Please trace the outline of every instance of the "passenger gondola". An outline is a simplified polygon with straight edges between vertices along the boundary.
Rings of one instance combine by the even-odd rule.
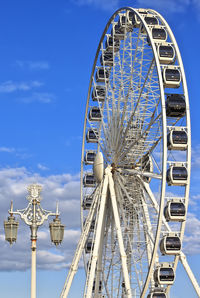
[[[125,38],[125,34],[121,31],[121,29],[118,24],[119,23],[115,23],[114,25],[113,23],[113,27],[111,31],[111,35],[114,39],[123,40]]]
[[[159,60],[161,64],[170,64],[174,63],[176,55],[175,56],[175,51],[173,46],[171,45],[166,44],[168,43],[163,43],[158,45],[157,49]]]
[[[181,75],[180,70],[173,66],[168,66],[163,69],[163,79],[164,87],[167,88],[178,88],[180,86],[181,80]]]
[[[186,150],[187,148],[188,142],[187,134],[185,130],[179,127],[177,127],[175,128],[170,130],[167,137],[167,144],[168,150]]]
[[[105,44],[106,52],[118,52],[120,47],[120,41],[112,36],[111,35],[107,35],[106,41]]]
[[[109,79],[109,73],[108,69],[102,68],[104,67],[99,67],[98,69],[97,67],[96,76],[96,82],[107,83]]]
[[[109,51],[103,51],[103,52],[100,58],[100,62],[102,66],[113,66],[113,52]]]
[[[85,210],[89,210],[91,206],[93,201],[93,197],[90,195],[89,195],[85,197],[83,201],[83,205],[82,203],[83,206],[84,211]]]
[[[175,277],[175,273],[173,268],[167,263],[163,263],[162,266],[158,267],[154,272],[154,279],[156,284],[163,285],[172,285],[174,283]]]
[[[95,101],[103,102],[105,100],[106,90],[105,86],[100,85],[96,85],[96,87],[95,85],[92,91],[92,100]]]
[[[150,28],[150,29],[152,36],[154,42],[162,42],[160,41],[165,42],[167,39],[167,32],[165,28],[159,25],[155,25],[154,27]],[[147,41],[150,46],[150,39],[148,35],[147,37]]]
[[[187,184],[187,176],[188,178],[187,168],[184,166],[175,165],[171,165],[169,169],[167,171],[167,181],[168,185],[177,185],[182,186],[186,184]]]
[[[98,141],[98,131],[95,129],[89,129],[86,135],[86,141],[89,143],[97,143]]]
[[[96,183],[94,175],[92,173],[89,173],[85,174],[85,175],[83,179],[83,183],[84,187],[94,187]]]
[[[118,27],[119,27],[121,32],[124,34],[127,32],[132,32],[133,30],[133,25],[131,20],[123,14],[120,14],[119,16]]]
[[[155,17],[147,15],[147,16],[144,17],[144,20],[147,26],[154,25],[158,25],[158,19]],[[146,33],[145,27],[142,25],[141,31],[142,33]]]
[[[168,95],[166,101],[166,115],[169,117],[181,117],[185,116],[186,110],[186,105],[184,96],[180,94],[170,94],[172,95]]]
[[[175,235],[170,235],[168,236],[164,236],[162,240],[160,242],[160,250],[163,255],[175,255],[180,253],[181,249],[181,242],[180,237],[179,237]]]
[[[154,290],[150,293],[148,294],[147,298],[166,298],[167,297],[165,293],[164,294],[163,289],[156,289]]]
[[[132,18],[132,23],[135,28],[139,28],[140,26],[141,21],[140,20],[136,14],[134,12],[134,16]],[[144,9],[139,9],[138,11],[140,15],[144,15],[143,16],[148,14],[148,11]]]
[[[164,209],[164,214],[167,221],[176,221],[180,222],[185,221],[186,217],[186,209],[185,205],[181,200],[181,199],[176,198],[178,199],[172,199],[168,201]]]
[[[100,121],[101,119],[101,111],[99,107],[92,107],[89,112],[88,117],[89,120],[92,121]]]
[[[84,159],[84,163],[87,165],[92,165],[94,163],[95,155],[96,157],[96,152],[92,150],[90,150],[86,152]]]
[[[85,252],[86,254],[91,252],[92,250],[93,244],[94,246],[92,239],[93,238],[88,238],[86,243],[85,246]]]

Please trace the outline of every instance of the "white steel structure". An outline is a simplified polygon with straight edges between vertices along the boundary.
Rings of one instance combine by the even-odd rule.
[[[82,234],[62,292],[60,297],[67,297],[82,254],[84,255],[86,278],[84,297],[147,297],[166,297],[174,281],[178,261],[181,261],[190,278],[198,296],[200,297],[200,289],[184,255],[181,250],[187,212],[190,181],[191,151],[190,117],[187,85],[181,56],[174,35],[164,18],[156,11],[149,9],[135,9],[127,7],[120,9],[113,14],[105,28],[98,47],[92,71],[87,99],[82,148],[81,175],[81,208]]]

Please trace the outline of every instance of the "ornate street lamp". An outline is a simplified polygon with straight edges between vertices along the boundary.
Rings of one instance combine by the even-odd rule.
[[[40,194],[42,190],[41,185],[33,184],[28,186],[28,190],[29,194],[27,198],[29,202],[27,207],[21,210],[13,211],[13,203],[11,200],[11,207],[8,213],[10,214],[7,221],[4,221],[5,236],[5,240],[6,240],[11,244],[16,241],[17,237],[17,231],[19,223],[20,222],[16,221],[14,215],[12,214],[19,215],[26,224],[30,226],[31,232],[31,249],[32,253],[31,276],[31,298],[36,298],[36,251],[37,231],[38,227],[42,225],[46,219],[50,216],[56,216],[52,223],[49,224],[51,240],[56,246],[62,242],[64,234],[64,226],[59,219],[58,204],[56,208],[56,213],[51,212],[43,209],[40,204],[41,198]]]

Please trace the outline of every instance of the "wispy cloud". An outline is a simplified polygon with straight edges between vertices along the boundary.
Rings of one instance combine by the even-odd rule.
[[[200,252],[200,221],[196,216],[196,215],[192,213],[188,213],[188,217],[186,223],[186,227],[184,239],[184,252],[187,254],[199,254]]]
[[[50,66],[48,62],[46,61],[29,61],[17,60],[16,63],[16,65],[23,69],[36,70],[46,70],[50,68]]]
[[[27,82],[23,81],[24,82],[15,82],[11,80],[7,81],[0,83],[0,93],[10,93],[18,91],[28,91],[34,88],[37,88],[42,86],[44,84],[41,82],[36,80]]]
[[[45,166],[40,163],[37,164],[38,169],[42,170],[43,171],[49,170],[49,168]]]
[[[141,7],[151,8],[156,9],[159,11],[164,11],[172,13],[178,12],[180,13],[186,11],[189,5],[191,4],[191,0],[175,0],[177,1],[171,0],[154,0],[153,2],[150,0],[137,0],[136,3]]]
[[[0,152],[4,152],[11,153],[15,152],[15,149],[14,148],[6,147],[0,147]]]
[[[198,0],[153,0],[155,1],[149,0],[136,0],[132,3],[128,2],[128,4],[124,4],[124,1],[120,0],[109,0],[111,1],[105,0],[70,0],[75,4],[81,6],[90,6],[95,8],[113,12],[115,10],[121,7],[127,6],[131,6],[137,8],[141,7],[142,8],[151,8],[157,10],[162,13],[182,13],[187,12],[188,8],[189,8],[193,7],[194,9],[195,14],[199,17],[200,17],[200,1]]]
[[[77,5],[82,6],[86,5],[87,6],[93,6],[97,8],[99,8],[105,10],[112,11],[118,8],[120,4],[120,1],[118,0],[86,0],[73,0],[71,1]]]
[[[25,103],[31,103],[36,102],[43,103],[47,104],[52,102],[55,98],[56,97],[52,94],[47,92],[35,92],[29,96],[28,95],[25,97],[20,98],[19,101]]]

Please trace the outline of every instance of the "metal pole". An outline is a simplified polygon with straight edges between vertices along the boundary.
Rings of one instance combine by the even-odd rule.
[[[30,226],[31,230],[31,246],[32,254],[31,271],[31,298],[36,298],[36,250],[37,232],[36,214],[36,206],[37,202],[36,199],[33,199],[32,202],[33,216],[32,221],[32,225]]]
[[[32,239],[31,242],[32,259],[31,266],[31,298],[36,298],[36,239]]]

